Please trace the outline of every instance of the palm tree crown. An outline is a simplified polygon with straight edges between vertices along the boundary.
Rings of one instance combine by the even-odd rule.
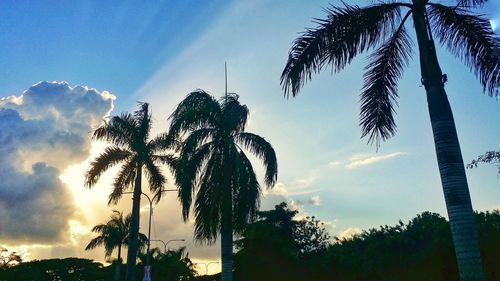
[[[364,82],[360,96],[361,109],[360,122],[363,137],[367,136],[370,143],[375,141],[378,147],[380,142],[392,137],[396,132],[396,125],[394,119],[395,108],[398,99],[397,82],[411,59],[413,42],[405,27],[409,17],[423,8],[430,35],[435,34],[442,45],[464,62],[479,79],[484,89],[489,95],[498,97],[498,87],[500,80],[499,40],[495,36],[487,19],[471,12],[469,8],[476,8],[488,1],[484,0],[459,0],[456,6],[451,7],[425,0],[414,0],[408,3],[396,2],[380,3],[362,8],[346,4],[342,7],[331,7],[326,9],[327,13],[326,19],[315,19],[318,27],[308,29],[299,37],[294,42],[281,77],[281,82],[286,96],[296,96],[306,81],[310,80],[313,73],[318,73],[329,64],[335,73],[340,71],[358,55],[370,49],[376,49],[369,57],[369,62],[365,69]],[[423,76],[423,84],[427,82]]]
[[[277,161],[275,152],[270,143],[260,136],[245,131],[249,111],[245,105],[240,105],[237,94],[230,94],[218,101],[202,90],[198,90],[189,94],[178,106],[171,117],[170,135],[179,137],[187,133],[181,148],[175,174],[177,184],[179,188],[179,196],[182,206],[183,220],[188,220],[194,193],[197,191],[194,204],[195,220],[195,239],[201,242],[213,243],[220,233],[221,240],[222,281],[232,281],[233,259],[233,234],[241,233],[248,222],[254,219],[260,203],[260,187],[251,163],[243,149],[252,153],[262,160],[264,164],[265,174],[264,180],[267,186],[273,186],[277,178]]]
[[[153,139],[149,140],[149,136],[152,123],[151,114],[148,103],[140,103],[140,109],[133,114],[127,113],[123,113],[119,116],[112,117],[111,120],[95,130],[93,134],[93,139],[102,141],[106,141],[112,144],[92,162],[90,168],[86,174],[85,185],[90,188],[94,186],[98,181],[103,173],[112,167],[118,164],[123,163],[121,168],[113,183],[113,190],[109,197],[109,203],[117,203],[127,189],[133,186],[138,167],[145,167],[145,171],[147,176],[150,190],[155,194],[155,199],[159,201],[162,188],[167,181],[161,172],[159,163],[171,165],[173,156],[160,154],[165,150],[169,148],[170,142],[167,134],[161,134]]]
[[[249,112],[247,106],[239,104],[237,94],[230,94],[225,98],[218,101],[202,90],[198,90],[189,94],[179,105],[171,116],[170,134],[177,137],[188,133],[181,146],[176,175],[176,179],[179,189],[179,198],[182,204],[183,219],[187,221],[189,217],[193,194],[197,191],[195,202],[195,238],[200,241],[214,242],[220,232],[222,213],[225,208],[224,193],[228,193],[232,195],[231,205],[233,210],[232,219],[235,232],[240,233],[246,224],[254,218],[258,209],[261,189],[250,161],[243,150],[243,148],[251,152],[263,161],[265,169],[265,176],[264,181],[267,186],[273,186],[277,178],[277,161],[275,153],[270,143],[263,138],[255,134],[244,132]]]
[[[121,212],[114,210],[112,215],[110,216],[110,220],[104,224],[99,224],[93,227],[92,232],[98,233],[99,235],[91,240],[86,247],[85,250],[91,250],[100,246],[104,246],[105,252],[105,257],[110,258],[114,249],[120,249],[124,245],[128,245],[129,239],[128,240],[129,234],[131,218],[130,214],[124,218]],[[147,236],[139,232],[139,248],[142,248],[147,242]],[[117,260],[120,261],[120,253]]]
[[[112,143],[108,148],[93,161],[86,175],[85,185],[90,188],[94,186],[104,172],[113,166],[122,163],[121,168],[113,183],[113,190],[109,196],[109,203],[116,203],[122,196],[124,192],[133,186],[133,201],[131,218],[130,239],[127,256],[127,273],[126,280],[131,281],[135,280],[135,263],[137,254],[139,225],[139,213],[142,190],[142,179],[143,167],[148,181],[150,191],[154,193],[154,200],[159,201],[161,197],[162,188],[167,182],[161,171],[159,164],[166,164],[171,167],[174,157],[162,154],[172,143],[167,134],[162,134],[150,140],[149,138],[152,121],[148,103],[140,103],[139,109],[132,114],[126,113],[116,116],[95,130],[93,134],[93,139]]]

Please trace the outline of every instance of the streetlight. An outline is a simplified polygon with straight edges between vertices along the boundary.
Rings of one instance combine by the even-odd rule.
[[[153,241],[162,242],[164,246],[164,252],[167,252],[167,247],[168,243],[172,242],[173,241],[185,241],[185,239],[173,239],[169,240],[165,243],[163,240],[157,239],[155,240],[150,240]]]
[[[145,196],[148,199],[150,207],[149,217],[148,232],[148,237],[147,252],[147,256],[146,265],[149,269],[150,261],[150,238],[151,228],[152,212],[153,208],[152,207],[152,201],[150,197],[148,195],[141,191],[141,194]],[[177,191],[177,189],[168,189],[164,190],[161,190],[160,193],[172,191]],[[134,194],[134,192],[122,192],[122,194]]]
[[[205,265],[206,271],[205,275],[209,274],[208,273],[208,268],[210,264],[219,264],[219,263],[217,260],[216,262],[212,262],[204,263],[202,262],[196,263],[193,265],[201,264]]]
[[[148,266],[149,268],[150,262],[150,236],[151,228],[152,210],[152,201],[150,197],[148,195],[141,191],[141,194],[145,196],[148,199],[150,207],[149,217],[148,232],[148,236],[147,253],[146,266]],[[134,192],[124,192],[121,194],[134,194]]]

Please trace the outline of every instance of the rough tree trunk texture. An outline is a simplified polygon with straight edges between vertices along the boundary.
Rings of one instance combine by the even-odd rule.
[[[227,182],[226,187],[224,191],[223,198],[223,202],[222,207],[223,209],[221,221],[221,248],[222,276],[221,281],[233,281],[233,238],[232,215],[232,192],[229,180]]]
[[[129,242],[127,256],[126,281],[135,281],[136,260],[138,248],[139,217],[141,194],[142,165],[138,164],[136,174],[133,197],[133,203],[132,210],[131,223],[129,237]]]
[[[438,164],[451,230],[461,281],[485,281],[479,247],[477,231],[461,151],[451,108],[444,88],[444,84],[433,41],[426,20],[424,0],[413,0],[414,4],[413,16],[419,48],[422,82],[425,87],[435,146]]]

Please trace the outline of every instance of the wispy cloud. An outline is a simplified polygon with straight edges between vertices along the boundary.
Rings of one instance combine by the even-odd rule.
[[[405,152],[396,152],[392,153],[373,156],[360,155],[352,157],[349,161],[351,161],[345,166],[350,169],[356,168],[362,166],[369,165],[386,160],[408,154]]]

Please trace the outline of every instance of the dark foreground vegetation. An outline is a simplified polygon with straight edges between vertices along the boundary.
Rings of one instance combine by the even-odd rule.
[[[313,280],[399,280],[459,280],[458,271],[448,222],[438,214],[427,212],[418,215],[407,223],[401,222],[393,226],[382,226],[376,229],[367,230],[350,239],[330,238],[321,222],[312,217],[295,220],[296,212],[289,209],[286,204],[276,205],[274,210],[259,212],[259,219],[248,227],[236,243],[237,252],[234,256],[234,278],[238,281],[255,280],[286,281]],[[0,281],[33,280],[42,281],[62,280],[66,281],[79,280],[113,280],[114,268],[87,259],[67,258],[24,262],[7,265],[0,269]],[[500,280],[500,210],[490,212],[482,212],[474,214],[477,224],[486,280]],[[195,276],[193,264],[182,249],[165,253],[155,250],[153,257],[152,281],[201,280],[205,281],[220,280],[220,274],[209,276]],[[137,279],[142,271],[141,261],[139,262]]]

